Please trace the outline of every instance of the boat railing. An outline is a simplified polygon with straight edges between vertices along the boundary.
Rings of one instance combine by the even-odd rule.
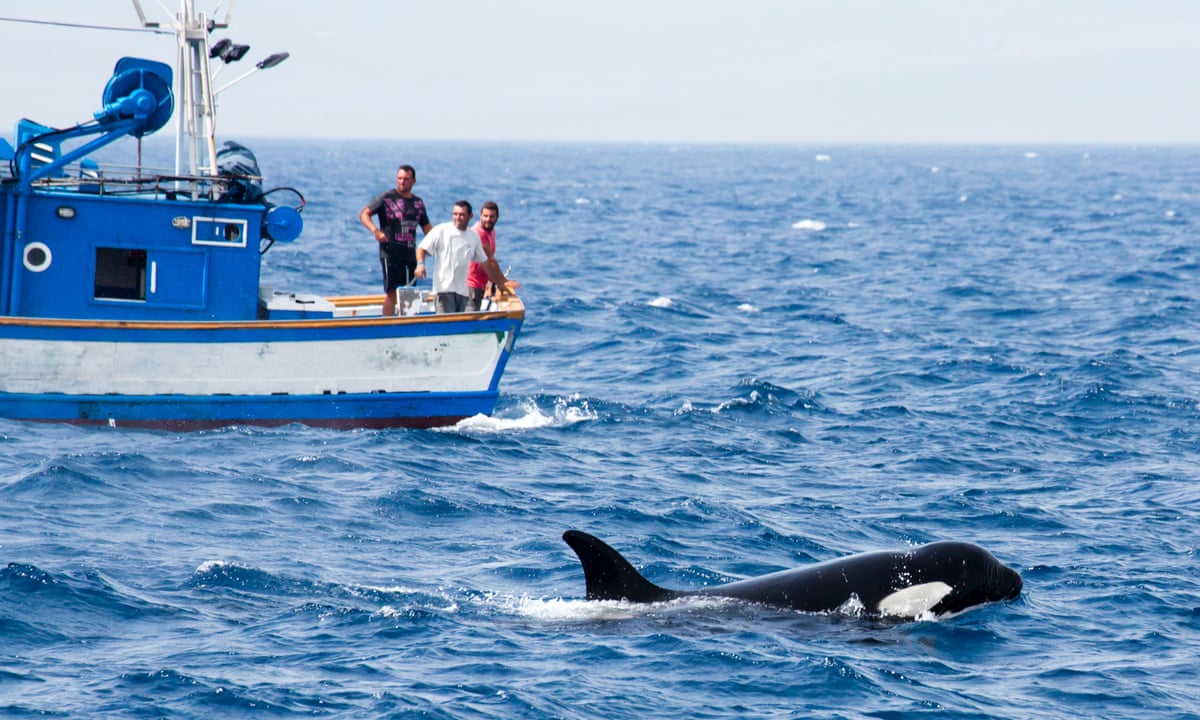
[[[261,176],[223,174],[218,176],[204,175],[180,175],[168,170],[160,170],[117,165],[107,165],[102,169],[93,163],[85,162],[65,166],[61,174],[40,179],[31,184],[33,188],[97,195],[136,195],[164,199],[218,200],[227,194],[233,182],[248,180],[262,182]]]

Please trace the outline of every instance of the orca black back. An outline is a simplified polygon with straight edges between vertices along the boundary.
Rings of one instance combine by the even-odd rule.
[[[859,606],[868,614],[906,618],[955,613],[980,604],[1017,599],[1023,586],[1019,574],[1002,564],[987,551],[974,544],[950,541],[936,542],[903,551],[865,553],[692,591],[668,590],[649,581],[617,551],[594,536],[575,530],[567,530],[562,537],[578,556],[585,574],[587,600],[622,600],[637,603],[659,602],[686,596],[725,597],[807,612],[822,612]]]

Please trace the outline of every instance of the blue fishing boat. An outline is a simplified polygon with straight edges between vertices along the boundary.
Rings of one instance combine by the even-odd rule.
[[[501,378],[524,318],[524,305],[511,291],[495,296],[483,312],[435,315],[425,287],[408,293],[402,316],[382,316],[382,295],[330,297],[274,290],[260,284],[260,261],[273,244],[300,240],[304,198],[292,188],[264,189],[254,153],[238,143],[216,144],[212,62],[243,47],[212,39],[212,31],[228,26],[194,11],[192,0],[182,0],[180,13],[165,23],[179,39],[176,65],[130,56],[118,60],[91,121],[61,129],[20,120],[13,141],[0,137],[0,417],[23,420],[177,429],[298,423],[341,428],[442,426],[494,410]],[[167,171],[141,168],[141,140],[175,118],[176,167]],[[135,164],[125,167],[96,162],[98,151],[120,140],[137,147]],[[263,69],[287,57],[280,53],[257,64]],[[133,5],[145,26],[161,26],[149,21],[136,0]]]

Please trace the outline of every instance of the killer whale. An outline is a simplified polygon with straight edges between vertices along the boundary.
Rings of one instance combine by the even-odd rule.
[[[1021,576],[978,545],[944,540],[897,552],[869,552],[725,584],[687,591],[662,588],[647,580],[622,555],[601,540],[580,530],[568,530],[562,535],[565,542],[574,550],[584,570],[587,600],[623,600],[636,603],[660,602],[687,596],[727,597],[782,608],[810,612],[830,611],[851,606],[857,599],[866,614],[885,617],[908,618],[954,614],[980,604],[1017,599],[1022,589]]]

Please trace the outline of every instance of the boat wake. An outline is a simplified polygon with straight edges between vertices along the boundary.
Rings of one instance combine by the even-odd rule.
[[[527,398],[519,402],[517,406],[505,409],[500,409],[492,416],[478,415],[465,419],[450,427],[439,429],[444,432],[472,433],[500,433],[512,431],[531,430],[553,427],[565,427],[597,420],[599,416],[586,399],[575,395],[568,397],[554,397],[552,407],[546,408],[541,407],[536,398]]]

